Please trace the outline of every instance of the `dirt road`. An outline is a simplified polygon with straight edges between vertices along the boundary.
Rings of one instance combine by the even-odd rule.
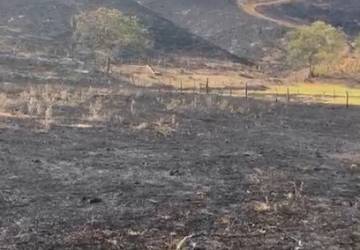
[[[250,15],[266,20],[273,22],[281,26],[287,27],[290,28],[297,28],[301,26],[301,25],[296,23],[280,19],[278,19],[265,15],[265,14],[258,11],[258,7],[260,7],[272,5],[276,5],[283,4],[291,2],[290,0],[275,0],[267,2],[259,3],[243,3],[242,1],[238,0],[237,2],[239,7],[244,11]]]

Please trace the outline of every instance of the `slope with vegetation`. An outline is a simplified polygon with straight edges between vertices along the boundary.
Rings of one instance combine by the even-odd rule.
[[[167,19],[197,35],[219,46],[224,49],[241,57],[246,57],[254,60],[258,60],[269,52],[270,48],[276,45],[278,39],[282,37],[284,33],[284,29],[275,23],[252,16],[238,8],[236,0],[184,0],[180,1],[176,0],[136,0],[147,8],[152,10]]]
[[[153,35],[154,41],[154,54],[164,53],[225,58],[234,58],[231,54],[224,50],[201,38],[194,35],[152,12],[152,11],[143,7],[131,0],[114,1],[112,0],[96,1],[89,3],[84,0],[75,1],[71,0],[62,1],[42,0],[34,0],[30,6],[27,1],[19,0],[10,1],[0,1],[0,29],[1,39],[0,43],[2,50],[6,50],[15,46],[14,50],[23,51],[28,51],[61,55],[66,55],[71,48],[71,42],[73,30],[71,26],[71,20],[73,16],[87,9],[96,9],[100,7],[107,7],[111,9],[117,9],[126,14],[138,17],[140,21],[146,25]]]
[[[257,8],[258,12],[265,14],[267,16],[273,17],[277,19],[282,19],[288,22],[297,22],[300,20],[309,23],[319,20],[324,21],[336,27],[341,27],[348,35],[356,35],[360,30],[359,16],[360,2],[356,0],[315,0],[310,1],[306,0],[293,0],[280,4],[262,5]]]

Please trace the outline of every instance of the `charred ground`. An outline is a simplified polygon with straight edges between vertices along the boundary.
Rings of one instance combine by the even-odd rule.
[[[360,19],[359,15],[360,5],[359,1],[355,0],[349,0],[345,1],[337,0],[326,0],[328,1],[320,0],[312,1],[300,0],[289,3],[279,5],[265,6],[259,9],[262,12],[273,17],[290,20],[290,21],[301,22],[305,21],[310,23],[318,20],[322,20],[331,24],[336,27],[343,29],[348,35],[357,35],[360,31]]]
[[[151,89],[130,87],[128,79],[114,78],[97,71],[88,71],[88,66],[83,60],[67,58],[71,34],[70,16],[83,9],[103,6],[116,7],[127,13],[135,12],[147,21],[157,35],[158,53],[181,53],[186,51],[193,55],[228,56],[227,52],[175,25],[152,11],[131,1],[54,1],[46,0],[26,1],[0,1],[1,40],[0,74],[0,249],[175,249],[182,241],[184,249],[316,249],[356,249],[360,248],[359,205],[360,199],[359,108],[256,101],[249,99],[211,95],[172,92],[161,88]],[[208,14],[200,9],[189,15],[189,25],[199,16],[204,19],[214,17],[213,21],[197,26],[199,33],[204,28],[215,26],[216,32],[203,36],[207,39],[219,38],[216,43],[220,45],[224,35],[241,32],[239,27],[230,27],[228,32],[216,33],[225,27],[213,24],[223,20],[232,24],[232,20],[240,20],[231,2],[224,2],[220,7],[232,13],[228,19],[216,11]],[[274,33],[273,24],[257,29],[259,22],[246,30]],[[172,1],[172,6],[181,11],[182,7]],[[203,2],[196,2],[198,6],[207,7]],[[233,52],[238,48],[225,45]],[[245,28],[247,20],[247,16],[242,24]]]
[[[43,130],[42,117],[0,117],[0,163],[1,167],[0,188],[0,244],[2,249],[172,249],[186,236],[193,236],[185,242],[184,247],[196,244],[197,249],[353,249],[360,247],[359,208],[359,123],[358,108],[346,109],[342,107],[259,102],[240,98],[185,94],[155,93],[134,89],[120,90],[104,90],[109,93],[91,96],[79,106],[57,105],[53,107],[52,124],[49,130]],[[97,112],[101,120],[88,120],[89,103],[102,103]],[[14,95],[20,90],[12,89],[7,96]]]

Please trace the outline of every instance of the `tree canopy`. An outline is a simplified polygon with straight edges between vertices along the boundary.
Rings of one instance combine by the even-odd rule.
[[[287,51],[288,51],[288,60],[293,65],[304,66],[308,66],[310,70],[309,75],[313,77],[313,66],[324,61],[329,61],[338,58],[347,46],[345,34],[332,26],[320,21],[318,21],[308,26],[301,27],[294,31],[290,32]]]
[[[74,19],[75,30],[74,35],[76,42],[89,48],[95,50],[101,50],[109,52],[115,48],[119,48],[124,49],[128,48],[134,50],[141,51],[152,45],[151,44],[151,40],[147,29],[140,23],[136,17],[125,16],[120,10],[104,8],[98,8],[100,9],[80,13]]]

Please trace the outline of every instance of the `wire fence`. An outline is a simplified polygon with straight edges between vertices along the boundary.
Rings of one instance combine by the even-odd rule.
[[[178,88],[174,88],[173,91],[180,93],[212,94],[226,96],[242,97],[246,99],[250,98],[254,99],[258,99],[277,102],[282,102],[289,103],[294,102],[331,104],[336,105],[342,105],[348,108],[353,105],[360,106],[360,95],[354,94],[350,91],[342,91],[322,92],[316,93],[314,90],[314,93],[304,93],[299,90],[295,88],[287,88],[286,91],[279,92],[275,91],[268,91],[260,89],[249,88],[247,84],[243,87],[238,88],[230,87],[218,87],[212,88],[209,83],[204,83],[206,84],[201,84],[197,87],[184,87],[180,84]],[[161,86],[158,86],[160,92],[161,90]]]
[[[257,99],[269,101],[291,103],[291,102],[306,103],[317,103],[338,105],[342,105],[348,108],[351,106],[360,106],[360,89],[344,88],[344,90],[334,89],[330,90],[328,86],[326,91],[318,89],[303,91],[295,86],[291,86],[277,85],[271,84],[269,89],[267,86],[256,86],[245,83],[240,83],[239,86],[230,86],[212,85],[208,79],[204,82],[196,82],[194,81],[191,87],[189,83],[185,84],[181,81],[176,82],[155,82],[150,83],[146,81],[142,81],[132,75],[129,77],[128,82],[139,87],[145,87],[157,91],[162,92],[162,91],[183,93],[210,94],[224,96],[230,96]]]

